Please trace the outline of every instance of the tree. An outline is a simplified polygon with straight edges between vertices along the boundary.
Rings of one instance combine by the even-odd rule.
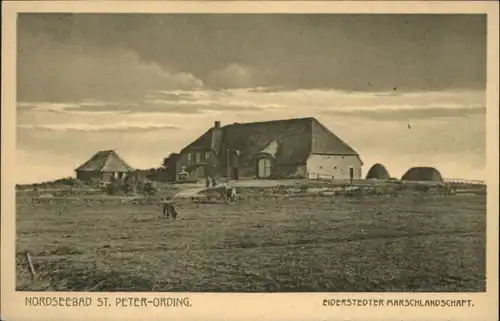
[[[165,169],[168,168],[168,164],[175,154],[173,153],[171,153],[168,157],[164,158],[162,163],[161,167]]]
[[[143,190],[146,195],[150,195],[155,193],[157,191],[151,182],[146,182],[143,187]]]
[[[124,182],[122,186],[122,191],[126,194],[127,194],[132,191],[132,185],[129,183],[128,182]]]
[[[115,183],[111,183],[106,186],[106,191],[108,195],[114,195],[118,194],[119,190],[119,188],[117,184]]]
[[[167,157],[165,158],[164,158],[162,162],[161,167],[165,169],[166,168],[168,167],[169,158]]]

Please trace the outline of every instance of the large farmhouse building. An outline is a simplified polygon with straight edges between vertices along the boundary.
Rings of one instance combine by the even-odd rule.
[[[172,179],[177,180],[186,174],[192,179],[200,179],[211,175],[226,177],[233,179],[246,178],[257,178],[261,179],[278,178],[325,178],[336,179],[361,178],[361,170],[363,163],[358,153],[314,118],[296,118],[292,119],[247,123],[236,123],[224,126],[218,121],[200,137],[187,146],[178,154],[172,155],[167,165],[167,169],[171,174]]]
[[[75,170],[77,179],[84,181],[92,179],[108,181],[115,179],[124,179],[129,175],[134,172],[134,169],[129,165],[113,150],[107,150],[103,151],[99,151],[83,164],[76,169]]]

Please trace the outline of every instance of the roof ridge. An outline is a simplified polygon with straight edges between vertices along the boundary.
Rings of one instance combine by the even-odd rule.
[[[106,154],[114,153],[114,150],[101,150],[96,153],[97,154],[102,153],[100,154],[108,153]]]
[[[237,122],[230,124],[225,125],[220,128],[226,128],[232,126],[239,125],[237,126],[247,125],[260,124],[264,124],[269,123],[269,124],[282,122],[293,121],[317,121],[315,117],[300,117],[296,118],[290,118],[273,120],[259,121],[251,122],[247,122],[241,123]]]
[[[113,162],[118,162],[119,166],[127,168],[129,171],[134,169],[126,162],[113,150],[105,150],[103,151],[99,151],[94,154],[91,158],[74,170],[83,170],[106,171],[107,167],[113,167]]]

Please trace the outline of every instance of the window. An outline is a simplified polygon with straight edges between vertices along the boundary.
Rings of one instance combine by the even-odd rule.
[[[189,162],[191,161],[191,153],[188,153],[187,156],[188,163]]]
[[[206,152],[205,153],[205,160],[208,160],[210,157],[210,152],[208,151]]]
[[[196,163],[199,163],[200,161],[200,156],[201,156],[199,152],[198,152],[195,154],[196,158]]]

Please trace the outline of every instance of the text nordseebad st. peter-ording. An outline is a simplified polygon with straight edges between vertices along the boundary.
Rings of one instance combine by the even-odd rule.
[[[102,307],[109,307],[113,306],[118,307],[190,307],[191,305],[189,298],[159,297],[152,298],[122,297],[111,298],[103,297],[98,298],[82,297],[47,296],[41,297],[31,296],[25,298],[25,306],[42,307],[87,307],[91,306]]]

